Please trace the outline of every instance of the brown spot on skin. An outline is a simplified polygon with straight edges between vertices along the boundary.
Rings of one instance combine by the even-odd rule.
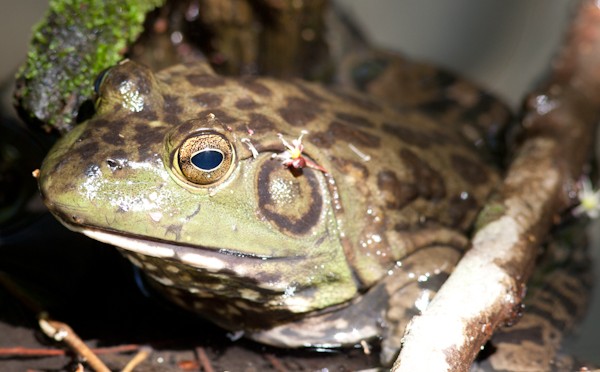
[[[158,143],[162,143],[164,136],[164,131],[156,128],[151,128],[144,124],[138,124],[134,126],[135,134],[134,139],[135,143],[131,144],[132,146],[136,146],[138,150],[139,159],[143,160],[147,158],[152,155],[152,145]]]
[[[249,122],[248,127],[252,130],[258,133],[263,132],[269,132],[275,130],[275,124],[265,115],[258,113],[251,113]]]
[[[380,137],[346,124],[334,120],[330,124],[328,130],[311,134],[310,141],[317,145],[325,148],[329,148],[337,141],[370,148],[376,148],[380,146]]]
[[[203,93],[198,95],[197,95],[192,98],[194,102],[198,103],[201,107],[206,108],[219,107],[222,101],[222,97],[216,94],[212,93]]]
[[[374,135],[356,128],[343,124],[337,121],[333,121],[329,126],[329,130],[336,139],[341,140],[345,142],[372,148],[379,147],[380,145],[380,137]]]
[[[79,158],[84,159],[89,159],[95,156],[99,149],[99,147],[98,142],[86,142],[86,143],[76,147],[73,150],[73,155]]]
[[[158,116],[156,112],[156,111],[153,110],[146,107],[141,112],[137,113],[136,112],[136,117],[142,119],[146,121],[154,121],[158,120]]]
[[[370,120],[363,116],[356,115],[342,112],[339,112],[335,114],[336,118],[343,122],[350,123],[357,126],[370,128],[374,128],[376,126]]]
[[[401,209],[417,197],[417,189],[414,184],[399,181],[394,171],[384,170],[378,173],[377,178],[377,184],[381,194],[385,201],[388,208]]]
[[[167,113],[162,117],[162,121],[168,125],[166,126],[176,126],[181,124],[181,116],[175,113]]]
[[[187,134],[192,130],[194,126],[194,122],[192,121],[186,121],[178,126],[177,128],[177,132],[179,136],[183,136]]]
[[[454,154],[451,157],[452,166],[456,171],[466,182],[470,184],[479,185],[487,183],[489,179],[488,170],[483,167],[480,163],[476,162],[471,159],[462,155]]]
[[[420,158],[413,152],[407,149],[402,149],[400,152],[400,156],[405,163],[411,170],[414,176],[414,180],[417,191],[420,196],[426,199],[442,199],[446,194],[445,183],[443,177],[428,164]]]
[[[271,91],[268,87],[261,83],[257,82],[255,78],[250,77],[246,78],[239,79],[239,83],[245,88],[249,90],[258,95],[267,97],[272,95]]]
[[[181,106],[178,102],[178,98],[174,96],[170,95],[167,95],[163,97],[165,102],[164,107],[164,111],[168,113],[180,113],[182,110]]]
[[[346,103],[351,105],[358,106],[368,111],[375,112],[380,111],[381,107],[367,97],[362,95],[354,94],[338,90],[332,90],[332,93],[342,100]]]
[[[252,98],[248,97],[243,97],[245,98],[238,99],[235,103],[235,107],[241,110],[251,110],[256,108],[260,106],[260,105],[255,102]]]
[[[113,146],[124,146],[125,142],[124,138],[120,136],[118,131],[111,131],[113,130],[106,132],[101,136],[101,138],[103,142],[111,144]]]
[[[190,84],[199,87],[212,88],[220,86],[225,84],[225,79],[219,76],[210,74],[188,74],[184,75]]]
[[[229,115],[223,111],[218,109],[214,109],[212,110],[205,110],[199,113],[197,117],[204,118],[210,114],[214,114],[217,120],[224,124],[231,124],[236,122],[239,121],[238,119],[233,117]]]
[[[323,148],[329,149],[334,144],[336,140],[332,134],[327,131],[323,131],[321,132],[311,133],[310,137],[310,141],[317,146]]]
[[[314,100],[314,101],[326,103],[330,101],[323,96],[318,94],[313,90],[311,89],[309,85],[303,84],[302,82],[296,81],[294,84],[298,90],[302,92],[309,100]]]
[[[125,120],[114,118],[111,120],[107,120],[99,118],[95,118],[90,121],[88,125],[88,130],[78,139],[82,140],[89,137],[90,130],[102,129],[107,132],[111,132],[117,134],[121,132],[127,126],[128,122]]]
[[[290,124],[296,126],[303,126],[315,119],[318,114],[322,113],[322,110],[317,103],[309,101],[296,97],[291,97],[287,99],[286,105],[278,110],[279,113],[284,120]]]

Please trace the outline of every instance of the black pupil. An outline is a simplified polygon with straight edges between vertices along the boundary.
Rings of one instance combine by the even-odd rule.
[[[208,149],[210,150],[205,150],[194,155],[191,159],[191,163],[198,168],[202,170],[209,171],[214,169],[218,167],[222,162],[224,158],[223,154],[220,151]]]

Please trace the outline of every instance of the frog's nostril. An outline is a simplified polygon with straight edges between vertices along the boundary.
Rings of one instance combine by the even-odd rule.
[[[74,222],[78,224],[82,224],[84,221],[81,217],[74,215],[72,215],[71,218],[73,221]]]

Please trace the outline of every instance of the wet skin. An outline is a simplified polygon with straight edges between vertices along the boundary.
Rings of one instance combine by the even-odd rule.
[[[419,109],[391,107],[381,100],[342,89],[329,90],[317,84],[261,78],[227,78],[216,75],[205,64],[179,65],[157,73],[127,60],[109,70],[100,83],[95,116],[65,135],[45,158],[38,181],[47,206],[67,227],[118,247],[127,258],[145,272],[152,286],[172,301],[234,331],[243,330],[246,336],[265,343],[289,347],[314,346],[324,347],[351,346],[365,340],[382,339],[382,360],[387,364],[397,354],[406,323],[426,305],[468,247],[468,233],[480,208],[499,180],[497,168],[487,163],[460,130]],[[290,153],[279,134],[293,147],[302,142],[300,157],[316,167],[301,164],[295,169],[281,163]],[[306,131],[300,142],[291,143]]]

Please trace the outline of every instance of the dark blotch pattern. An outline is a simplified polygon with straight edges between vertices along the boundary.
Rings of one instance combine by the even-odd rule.
[[[251,110],[256,108],[260,106],[260,105],[256,103],[253,99],[249,97],[245,97],[245,98],[238,99],[235,103],[235,107],[241,110]]]
[[[287,99],[286,105],[278,110],[279,113],[284,120],[290,124],[296,126],[303,126],[315,119],[322,111],[318,104],[298,97],[291,97]]]
[[[331,91],[340,99],[344,101],[348,104],[359,107],[368,111],[377,112],[381,110],[381,107],[372,100],[365,96],[361,95],[353,94],[346,92],[338,90]]]
[[[207,108],[211,108],[220,106],[222,101],[222,97],[217,94],[211,93],[204,93],[196,95],[192,98],[194,102],[201,106],[199,107]]]
[[[385,201],[388,208],[401,209],[417,197],[417,189],[414,184],[410,183],[401,182],[393,171],[383,170],[378,173],[377,178],[377,185]]]
[[[138,124],[134,126],[135,133],[134,140],[136,146],[138,150],[139,159],[144,160],[152,154],[152,145],[158,143],[162,143],[164,136],[164,131],[157,128],[152,128],[144,124]]]
[[[328,130],[321,132],[311,134],[310,139],[315,145],[329,148],[338,141],[345,143],[350,143],[356,146],[362,147],[375,148],[379,147],[381,141],[380,137],[359,129],[353,126],[341,123],[341,122],[335,120],[330,123]]]
[[[110,130],[102,134],[101,138],[104,143],[108,143],[112,145],[113,146],[125,146],[126,142],[125,142],[124,138],[119,135],[119,131]]]
[[[358,126],[362,127],[373,128],[375,127],[374,123],[370,121],[370,120],[363,116],[356,115],[347,113],[340,112],[335,114],[336,118],[343,122],[352,124]]]
[[[178,126],[177,129],[178,135],[183,136],[183,135],[187,135],[194,127],[194,123],[195,124],[193,121],[186,121]]]
[[[267,97],[272,95],[272,92],[268,87],[261,83],[257,82],[255,78],[242,78],[239,82],[242,86],[254,93],[258,95]]]
[[[181,113],[182,109],[182,108],[178,101],[177,97],[171,95],[167,95],[163,97],[164,101],[164,111],[167,113],[172,113],[177,114]]]
[[[489,179],[488,172],[481,164],[461,155],[453,154],[451,157],[451,161],[453,169],[468,183],[478,185],[485,184]]]
[[[90,141],[78,146],[74,147],[72,156],[82,159],[89,159],[95,156],[99,149],[99,143],[94,141]]]
[[[275,124],[265,115],[258,113],[252,113],[248,116],[250,117],[248,128],[258,133],[270,132],[275,131]]]
[[[295,85],[297,89],[305,95],[305,97],[311,100],[318,102],[322,102],[326,103],[330,101],[329,100],[323,96],[317,93],[307,85],[300,82],[295,82],[294,86]]]
[[[225,78],[215,75],[205,74],[189,74],[185,76],[189,83],[195,86],[208,88],[212,88],[220,86],[225,84]]]
[[[328,128],[335,138],[344,142],[351,143],[357,145],[373,148],[380,146],[380,137],[359,129],[349,126],[337,121],[333,121]]]
[[[400,152],[400,156],[405,163],[411,170],[414,176],[414,180],[419,196],[432,200],[444,198],[446,193],[445,183],[443,177],[428,164],[413,152],[407,149],[402,149]]]

